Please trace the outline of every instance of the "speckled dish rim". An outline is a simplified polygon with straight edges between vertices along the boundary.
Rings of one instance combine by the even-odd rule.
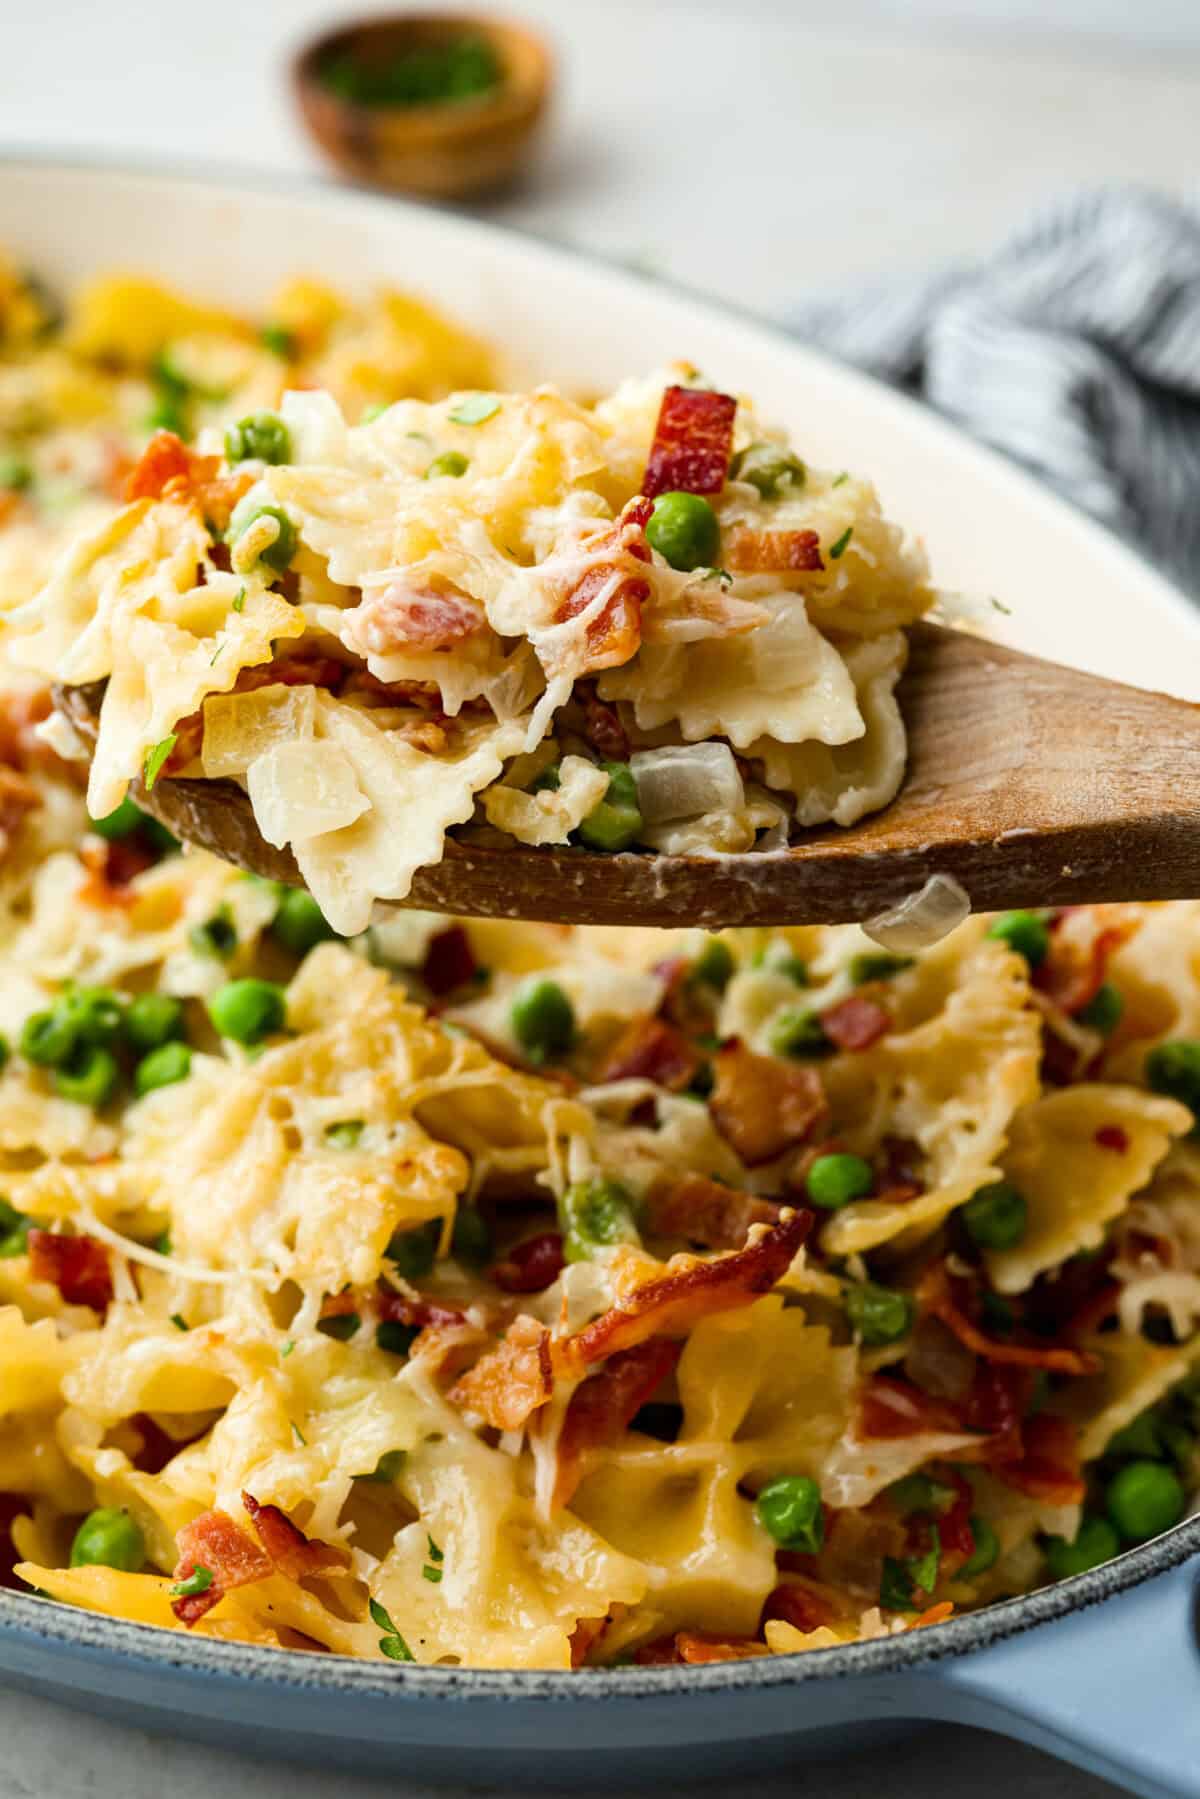
[[[148,1670],[243,1678],[277,1689],[440,1701],[479,1699],[600,1704],[615,1697],[650,1700],[677,1693],[711,1694],[898,1673],[971,1653],[1110,1600],[1200,1553],[1199,1514],[1088,1572],[919,1630],[837,1647],[704,1665],[565,1670],[488,1669],[370,1662],[339,1655],[321,1656],[184,1634],[0,1588],[0,1637],[24,1636],[93,1653],[116,1653]],[[326,178],[108,152],[56,152],[45,147],[14,144],[0,149],[0,174],[10,167],[103,173],[234,188],[263,195],[375,198],[369,189]],[[651,284],[790,344],[788,334],[768,317],[656,275]],[[641,273],[528,230],[518,230],[487,220],[472,220],[472,229],[484,235],[525,237],[544,251],[637,280]],[[1155,580],[1160,605],[1194,617],[1194,610],[1172,584],[1138,562],[1138,575]],[[1095,520],[1086,520],[1090,533],[1107,540],[1110,551],[1129,557],[1129,549]],[[966,439],[978,460],[1015,474],[1010,463]],[[390,209],[425,210],[426,206],[389,196],[378,201]],[[925,411],[909,398],[892,394],[902,405]]]
[[[716,1693],[786,1686],[815,1680],[886,1675],[967,1654],[1104,1602],[1187,1561],[1200,1550],[1200,1516],[1192,1517],[1162,1535],[1088,1572],[941,1623],[889,1637],[830,1648],[703,1665],[566,1670],[494,1670],[460,1666],[378,1663],[342,1656],[321,1656],[195,1636],[82,1610],[58,1602],[5,1590],[0,1593],[0,1637],[17,1630],[47,1643],[117,1653],[144,1666],[202,1675],[237,1675],[270,1687],[395,1698],[398,1692],[425,1700],[458,1700],[472,1696],[494,1700],[601,1703],[612,1697],[653,1699],[670,1692]]]

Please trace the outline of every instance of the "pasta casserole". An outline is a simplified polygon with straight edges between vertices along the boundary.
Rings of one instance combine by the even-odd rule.
[[[52,725],[41,680],[10,663],[0,673],[0,1578],[13,1587],[147,1625],[316,1653],[489,1667],[608,1668],[804,1651],[914,1628],[1093,1565],[1175,1523],[1190,1503],[1200,1422],[1200,903],[977,917],[911,956],[882,951],[855,926],[723,933],[594,930],[361,910],[378,864],[312,853],[312,897],[180,848],[123,790],[155,737],[202,713],[194,754],[206,768],[220,742],[258,749],[235,773],[286,813],[288,748],[406,737],[414,707],[369,705],[316,679],[210,684],[202,658],[280,673],[281,643],[338,664],[366,626],[349,557],[373,574],[393,565],[356,497],[416,480],[409,423],[443,456],[514,411],[530,427],[470,453],[519,524],[529,500],[503,491],[581,454],[605,508],[570,510],[558,488],[512,565],[533,568],[621,518],[663,402],[658,384],[580,410],[550,394],[504,399],[490,419],[452,427],[448,410],[485,389],[484,350],[397,298],[358,311],[311,288],[273,349],[243,320],[202,318],[159,290],[91,289],[55,332],[39,293],[14,276],[1,292],[0,435],[7,499],[0,549],[20,653],[38,631],[62,637],[53,658],[105,640],[107,729],[91,780]],[[863,773],[840,745],[773,737],[799,657],[759,719],[753,680],[704,682],[705,641],[642,643],[662,674],[643,688],[632,669],[543,664],[533,627],[502,652],[530,683],[516,750],[480,759],[484,828],[512,833],[571,805],[596,718],[644,733],[645,751],[738,741],[728,704],[743,708],[744,807],[816,791],[795,759],[824,755],[833,815]],[[727,618],[726,608],[792,608],[846,723],[872,680],[886,692],[924,586],[864,486],[811,476],[780,508],[815,507],[827,588],[685,582],[657,564],[643,619]],[[295,523],[298,591],[221,560],[191,483],[243,479],[187,450],[187,488],[120,507],[111,470],[145,468],[146,406],[243,416],[249,383],[279,406],[279,344],[327,390],[281,403],[293,459],[254,459],[248,492]],[[761,526],[758,487],[741,481],[715,500],[724,547]],[[480,513],[467,476],[441,475],[456,522],[460,575]],[[361,639],[362,686],[427,680]],[[488,636],[452,679],[507,680]],[[840,590],[831,534],[870,551]],[[464,688],[438,714],[495,733]],[[663,716],[645,711],[681,657],[689,672]],[[106,556],[113,611],[83,597]],[[342,421],[370,393],[389,409],[364,427]],[[735,664],[759,624],[722,645],[719,669]]]

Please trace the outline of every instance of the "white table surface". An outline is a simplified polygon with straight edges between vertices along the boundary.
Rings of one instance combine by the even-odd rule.
[[[561,101],[536,174],[525,190],[488,205],[491,217],[649,268],[766,313],[783,313],[798,293],[846,278],[980,254],[1049,195],[1078,184],[1123,178],[1194,189],[1200,93],[1200,6],[1184,0],[922,0],[566,0],[514,0],[513,9],[551,30],[562,53]],[[0,151],[23,147],[301,172],[318,167],[292,115],[280,71],[286,48],[335,14],[365,11],[367,0],[205,0],[202,6],[131,0],[2,0]],[[0,1692],[0,1799],[325,1799],[421,1799],[399,1767],[386,1783],[260,1765],[69,1714],[50,1704]],[[1115,1790],[1018,1745],[944,1728],[905,1746],[754,1783],[759,1799],[780,1799],[804,1786],[836,1799],[884,1789],[891,1799],[986,1799],[1020,1789],[1025,1799],[1099,1799]],[[609,1799],[642,1799],[635,1787]]]

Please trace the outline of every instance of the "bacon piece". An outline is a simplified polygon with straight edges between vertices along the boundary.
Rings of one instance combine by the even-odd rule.
[[[1102,909],[1079,907],[1060,914],[1052,934],[1049,952],[1032,974],[1033,986],[1063,1011],[1073,1016],[1090,1003],[1103,983],[1109,958],[1138,928],[1139,921],[1135,916],[1115,917]]]
[[[682,1662],[682,1657],[678,1650],[674,1633],[651,1640],[633,1652],[633,1662],[640,1666],[678,1665]]]
[[[701,1317],[748,1303],[771,1290],[784,1275],[813,1227],[812,1211],[785,1209],[772,1227],[756,1227],[752,1240],[742,1250],[705,1260],[684,1255],[672,1258],[663,1274],[636,1287],[615,1306],[572,1336],[553,1345],[556,1371],[576,1378],[595,1364],[657,1336],[684,1335]]]
[[[177,1618],[188,1627],[194,1626],[230,1590],[268,1578],[275,1571],[271,1558],[228,1513],[216,1508],[203,1514],[177,1532],[178,1561],[173,1574],[176,1583],[186,1582],[201,1568],[212,1574],[212,1583],[204,1592],[173,1599],[172,1609]]]
[[[532,1414],[550,1399],[554,1378],[549,1331],[535,1319],[524,1314],[510,1325],[502,1343],[482,1356],[452,1387],[447,1397],[464,1410],[479,1414],[486,1423],[501,1431],[520,1430]]]
[[[491,1268],[488,1278],[503,1291],[516,1294],[542,1291],[557,1279],[565,1266],[562,1236],[558,1231],[546,1231],[513,1246],[505,1259]]]
[[[560,1507],[569,1503],[581,1477],[584,1452],[614,1442],[677,1364],[683,1345],[662,1339],[653,1339],[613,1356],[600,1372],[585,1379],[571,1397],[558,1440],[553,1506]]]
[[[595,1619],[580,1619],[570,1637],[571,1659],[572,1668],[576,1669],[584,1665],[591,1650],[604,1634],[609,1624],[609,1616]]]
[[[109,841],[100,840],[83,844],[78,851],[79,858],[89,877],[78,892],[82,903],[98,908],[131,907],[136,897],[130,890],[134,880],[157,862],[158,858],[154,850],[136,835]]]
[[[1086,1484],[1082,1476],[1077,1431],[1069,1419],[1040,1411],[1024,1422],[1021,1432],[1022,1450],[1018,1458],[1002,1461],[990,1460],[991,1469],[999,1480],[1033,1498],[1057,1505],[1077,1504],[1085,1498]]]
[[[747,1166],[769,1161],[803,1141],[829,1111],[820,1076],[814,1068],[756,1054],[736,1040],[722,1047],[713,1063],[715,1084],[708,1106],[715,1125]]]
[[[739,1249],[744,1245],[751,1224],[774,1224],[781,1210],[778,1203],[693,1173],[651,1191],[645,1203],[649,1228],[656,1234],[683,1238],[711,1249]]]
[[[57,1234],[31,1227],[27,1239],[31,1278],[54,1284],[67,1304],[85,1305],[103,1314],[114,1296],[108,1249],[90,1236]]]
[[[421,972],[422,980],[431,993],[439,998],[472,981],[478,967],[466,929],[460,925],[453,925],[435,934],[429,942]]]
[[[627,761],[630,753],[630,743],[616,707],[599,700],[592,683],[576,683],[573,696],[584,714],[583,734],[587,742],[604,760]]]
[[[167,430],[154,433],[126,482],[125,499],[130,502],[142,499],[174,501],[181,503],[194,502],[204,517],[220,532],[225,531],[236,503],[258,478],[253,470],[245,469],[226,476],[219,475],[221,457],[199,455],[189,450],[176,435]]]
[[[724,531],[721,552],[724,566],[735,573],[818,572],[825,568],[818,535],[814,530],[762,531],[735,525]]]
[[[650,584],[628,567],[628,561],[650,563],[651,553],[645,539],[645,527],[652,510],[649,500],[638,498],[629,502],[618,519],[584,547],[588,554],[611,551],[612,561],[595,563],[563,597],[555,613],[555,623],[563,623],[578,616],[605,594],[604,604],[586,627],[586,652],[581,674],[628,663],[641,644],[641,607],[650,595]]]
[[[713,991],[692,979],[693,958],[679,956],[666,959],[654,965],[652,971],[663,983],[664,991],[658,1012],[687,1033],[697,1035],[711,1032],[714,1000]]]
[[[1129,1137],[1124,1128],[1118,1125],[1106,1125],[1098,1129],[1094,1134],[1094,1140],[1098,1146],[1120,1154],[1128,1153],[1129,1145]]]
[[[21,774],[39,771],[52,774],[81,786],[86,784],[86,765],[64,761],[37,734],[37,728],[53,711],[51,692],[45,688],[0,693],[0,765]]]
[[[967,1427],[960,1412],[948,1401],[937,1398],[894,1376],[875,1373],[859,1388],[857,1433],[861,1438],[892,1440],[924,1434],[963,1434]]]
[[[403,1293],[390,1288],[380,1288],[376,1296],[376,1307],[380,1321],[396,1322],[414,1327],[419,1331],[428,1329],[444,1331],[454,1329],[470,1328],[470,1322],[463,1309],[424,1299],[413,1300]],[[358,1309],[353,1303],[346,1310]],[[332,1296],[336,1301],[345,1296]]]
[[[748,1637],[723,1638],[705,1633],[679,1632],[674,1640],[681,1662],[690,1665],[699,1665],[760,1657],[770,1653],[764,1644]]]
[[[856,1052],[867,1050],[891,1029],[892,1019],[886,1009],[872,999],[858,995],[852,995],[819,1014],[821,1025],[827,1037],[842,1050]]]
[[[344,1572],[350,1567],[350,1556],[345,1549],[308,1538],[282,1509],[272,1504],[260,1504],[250,1493],[242,1492],[242,1501],[263,1546],[275,1568],[288,1577],[296,1581],[333,1570]]]
[[[642,1077],[670,1091],[681,1092],[691,1085],[702,1064],[702,1058],[694,1051],[681,1032],[663,1020],[655,1017],[645,1016],[632,1020],[610,1047],[593,1079],[600,1084]]]
[[[480,603],[454,589],[440,590],[427,586],[414,586],[402,578],[366,596],[347,618],[355,646],[365,655],[387,656],[403,653],[421,654],[446,652],[486,629],[487,619]]]
[[[923,1313],[940,1319],[964,1347],[996,1364],[1041,1369],[1065,1375],[1085,1375],[1098,1372],[1102,1365],[1100,1357],[1068,1346],[1027,1342],[996,1341],[980,1330],[968,1313],[973,1297],[970,1284],[965,1278],[949,1274],[945,1261],[941,1260],[931,1265],[922,1277],[917,1290],[917,1301]]]
[[[980,1459],[990,1464],[1020,1458],[1022,1421],[1030,1400],[1036,1371],[1029,1369],[980,1360],[977,1364],[974,1382],[961,1408],[964,1426],[982,1433],[980,1446],[969,1456],[956,1451],[956,1460]]]
[[[717,493],[723,488],[728,477],[737,402],[735,397],[711,391],[672,386],[664,390],[642,487],[643,494],[650,500],[669,490],[701,494]]]
[[[785,1622],[804,1634],[831,1626],[845,1615],[843,1608],[830,1590],[815,1580],[801,1576],[776,1586],[767,1597],[761,1614],[760,1627],[773,1620]]]
[[[0,861],[4,858],[24,818],[41,805],[41,797],[33,783],[24,775],[0,764]]]
[[[953,1469],[938,1470],[937,1481],[954,1486],[955,1498],[949,1509],[939,1515],[937,1520],[940,1546],[943,1558],[941,1572],[946,1575],[968,1559],[974,1551],[975,1543],[970,1521],[974,1508],[973,1490],[964,1476]]]

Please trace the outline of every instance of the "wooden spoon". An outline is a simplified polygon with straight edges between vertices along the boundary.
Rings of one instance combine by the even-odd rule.
[[[442,863],[419,870],[404,906],[454,913],[579,923],[725,926],[862,921],[900,902],[938,872],[957,879],[977,912],[1024,906],[1200,896],[1200,706],[1090,676],[959,631],[922,623],[911,632],[911,655],[898,695],[910,735],[906,781],[891,806],[850,829],[823,826],[786,851],[709,858],[631,853],[606,856],[572,848],[480,847],[448,841]],[[184,839],[266,877],[302,886],[294,858],[260,838],[246,794],[230,780],[160,779],[149,795],[135,782],[136,801]],[[103,684],[55,690],[57,703],[83,735],[93,741]]]

